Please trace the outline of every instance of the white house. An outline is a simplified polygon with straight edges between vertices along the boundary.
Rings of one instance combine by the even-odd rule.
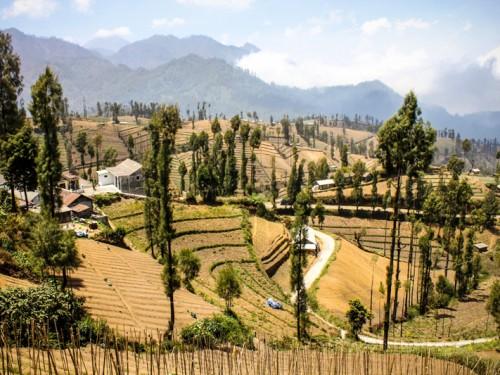
[[[104,170],[97,171],[98,179],[98,185],[101,186],[113,185],[122,192],[137,193],[142,190],[144,177],[141,164],[131,159],[126,159],[114,167],[109,167]]]
[[[313,185],[312,190],[314,192],[316,192],[330,189],[335,187],[335,183],[333,179],[326,179],[322,180],[316,180]]]

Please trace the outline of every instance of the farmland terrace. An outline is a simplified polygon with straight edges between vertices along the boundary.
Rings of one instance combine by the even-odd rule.
[[[292,306],[288,302],[288,297],[266,272],[266,267],[256,255],[252,241],[250,221],[246,213],[239,208],[227,205],[219,206],[195,206],[176,204],[174,208],[174,224],[176,234],[172,244],[175,252],[188,247],[195,251],[202,261],[200,273],[193,283],[196,294],[218,309],[223,309],[224,303],[216,293],[216,279],[219,271],[226,265],[231,264],[238,273],[243,285],[242,294],[233,307],[238,316],[261,336],[272,334],[279,337],[293,334],[295,326]],[[143,226],[143,201],[124,199],[102,209],[108,214],[113,226],[123,226],[127,230],[126,240],[135,250],[131,252],[149,252],[148,243]],[[336,331],[319,319],[312,317],[312,331],[316,333],[331,333]],[[281,310],[274,310],[268,307],[265,302],[270,297],[282,301],[285,307]],[[276,235],[284,235],[281,231]],[[131,289],[136,288],[130,284]]]

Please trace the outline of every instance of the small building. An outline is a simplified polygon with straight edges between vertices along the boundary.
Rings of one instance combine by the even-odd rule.
[[[362,177],[364,182],[370,182],[373,178],[373,174],[370,172],[365,172]]]
[[[98,181],[98,185],[101,186],[113,185],[114,179],[113,177],[108,170],[99,170],[98,172],[97,170]]]
[[[475,244],[474,245],[474,249],[475,249],[480,252],[484,252],[488,251],[488,245],[484,243],[477,243]]]
[[[62,206],[59,212],[64,213],[69,211],[72,218],[87,218],[91,216],[93,212],[93,202],[92,198],[82,194],[63,190],[61,192],[62,202]]]
[[[75,191],[80,189],[80,181],[79,176],[69,171],[64,171],[62,174],[62,178],[59,186],[66,190]]]
[[[305,238],[302,238],[301,245],[301,249],[307,251],[313,252],[314,254],[318,254],[319,247],[316,240],[314,232],[315,231],[310,228],[308,226],[306,230],[306,234]],[[297,235],[295,242],[299,241],[299,239]]]
[[[346,172],[348,173],[344,173],[344,181],[345,185],[351,185],[353,183],[353,179],[354,175],[352,172]]]
[[[114,167],[109,167],[104,170],[97,171],[99,186],[113,185],[122,192],[134,193],[138,191],[142,190],[144,177],[141,164],[131,159],[126,159]]]
[[[312,190],[313,192],[317,192],[326,190],[331,189],[335,187],[335,183],[333,179],[325,179],[323,180],[316,180],[313,185]]]
[[[478,168],[473,168],[470,170],[470,174],[477,175],[479,175],[481,172],[482,171]]]

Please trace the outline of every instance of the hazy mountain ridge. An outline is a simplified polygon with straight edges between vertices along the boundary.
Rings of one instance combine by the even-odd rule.
[[[371,81],[353,85],[316,88],[306,90],[270,84],[227,62],[222,57],[206,59],[194,54],[176,58],[153,69],[132,69],[122,65],[117,65],[91,51],[77,45],[55,38],[40,38],[28,35],[11,28],[14,48],[21,57],[25,88],[23,95],[25,102],[29,101],[30,87],[46,66],[50,65],[58,75],[73,109],[81,112],[84,97],[89,108],[94,106],[97,101],[116,101],[127,103],[131,100],[179,103],[183,112],[196,108],[197,102],[205,101],[211,103],[211,112],[230,115],[239,112],[256,111],[262,119],[268,119],[272,114],[276,119],[286,113],[292,116],[312,114],[327,114],[344,113],[352,116],[356,113],[363,115],[368,114],[382,120],[393,114],[402,103],[402,97],[380,81]],[[500,127],[500,112],[475,113],[462,116],[451,115],[443,108],[423,103],[423,116],[438,128],[454,128],[464,136],[489,137],[498,135]],[[254,46],[244,46],[250,50]]]
[[[184,38],[180,38],[170,35],[154,35],[152,37],[129,44],[123,47],[117,52],[110,57],[110,61],[118,64],[122,64],[134,69],[139,68],[152,69],[174,60],[191,54],[195,54],[204,58],[220,58],[232,64],[245,55],[253,52],[257,52],[258,48],[248,43],[241,47],[222,44],[209,37],[197,35]]]

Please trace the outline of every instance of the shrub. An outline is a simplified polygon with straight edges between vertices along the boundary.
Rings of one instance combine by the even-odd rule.
[[[102,343],[108,341],[108,339],[112,337],[112,333],[105,320],[95,320],[87,315],[77,323],[77,328],[78,330],[80,343]]]
[[[500,333],[500,281],[496,280],[493,284],[487,304],[486,308],[488,313],[492,315],[496,323],[497,327],[497,332]]]
[[[349,305],[350,307],[346,314],[348,320],[351,327],[351,332],[354,337],[357,338],[359,333],[362,329],[363,325],[367,322],[367,320],[371,318],[371,314],[365,306],[361,302],[359,299],[349,300]]]
[[[181,332],[181,338],[184,343],[203,348],[208,347],[215,347],[222,344],[230,344],[238,346],[253,347],[253,337],[249,329],[240,322],[237,318],[225,315],[217,314],[210,318],[206,318],[198,321],[184,328]]]
[[[436,287],[436,292],[435,301],[434,301],[437,308],[442,308],[447,307],[454,295],[454,288],[450,281],[442,275],[440,275],[437,282]]]
[[[98,194],[94,196],[94,203],[99,207],[107,206],[112,204],[121,200],[121,196],[117,193],[107,193],[103,194]]]
[[[119,226],[114,229],[107,227],[98,234],[96,238],[99,241],[119,246],[124,246],[124,238],[126,234],[125,228]]]
[[[83,305],[84,299],[75,296],[70,290],[61,290],[52,284],[45,284],[41,286],[30,288],[9,288],[0,290],[0,321],[7,325],[8,331],[14,334],[18,329],[29,328],[30,324],[34,324],[38,328],[48,325],[49,332],[55,331],[55,327],[67,338],[71,328],[75,328],[75,324],[84,318],[86,314]]]
[[[225,300],[226,304],[226,310],[230,312],[232,305],[232,299],[240,297],[241,293],[241,288],[237,273],[231,265],[230,265],[223,268],[219,273],[217,278],[217,282],[216,291],[219,296]]]
[[[256,215],[259,217],[263,218],[267,217],[267,210],[264,203],[262,202],[258,202],[256,208]]]

